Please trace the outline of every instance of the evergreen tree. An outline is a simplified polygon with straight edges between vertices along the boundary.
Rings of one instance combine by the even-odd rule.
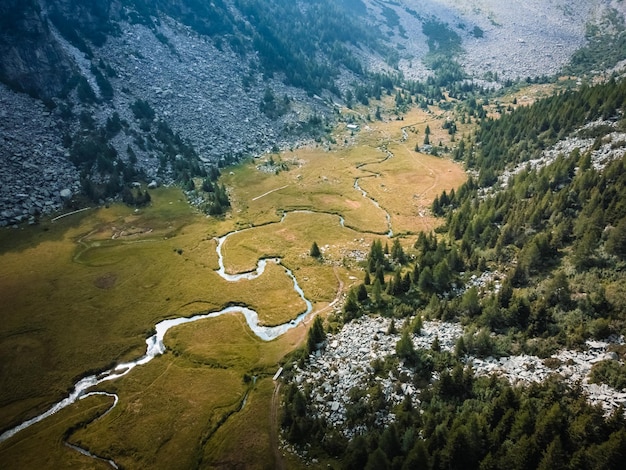
[[[406,256],[402,247],[400,243],[399,239],[395,238],[392,245],[391,252],[391,258],[395,261],[400,264],[404,264],[406,261]]]
[[[362,303],[363,302],[368,299],[368,294],[366,289],[365,284],[360,284],[357,293],[357,300]]]
[[[421,315],[417,315],[413,321],[412,323],[411,330],[412,333],[417,335],[421,335],[421,330],[423,326],[423,321]]]
[[[378,277],[376,277],[372,286],[372,296],[373,302],[376,306],[380,307],[382,304],[382,287],[380,281]]]
[[[318,314],[314,320],[308,333],[307,342],[307,350],[309,354],[316,350],[319,344],[324,342],[326,338],[326,334],[323,327],[323,323],[321,318]]]
[[[409,334],[408,330],[405,329],[400,339],[396,345],[396,353],[398,357],[402,360],[406,361],[409,365],[414,365],[416,357],[416,352],[413,343]]]
[[[318,260],[321,256],[321,252],[316,242],[314,241],[311,247],[310,252],[310,256],[314,258],[318,258]]]
[[[359,311],[359,307],[354,289],[350,289],[343,308],[345,321],[349,321],[357,317]]]

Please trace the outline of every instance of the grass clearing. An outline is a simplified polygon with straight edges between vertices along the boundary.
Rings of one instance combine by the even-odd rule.
[[[427,123],[435,136],[445,137],[440,115],[417,110],[406,115],[404,121],[372,122],[350,137],[353,143],[332,151],[306,147],[271,157],[285,167],[276,174],[259,171],[260,159],[231,168],[221,177],[231,196],[233,210],[222,219],[207,218],[188,205],[180,189],[163,187],[151,192],[152,206],[138,210],[121,205],[93,209],[37,226],[0,231],[0,297],[6,310],[0,330],[0,426],[3,430],[42,412],[59,399],[88,371],[103,371],[116,362],[135,359],[145,353],[145,339],[162,319],[218,310],[231,303],[244,304],[257,311],[261,322],[270,326],[287,322],[306,308],[282,265],[268,264],[263,275],[251,281],[227,282],[217,274],[216,238],[237,229],[222,246],[227,272],[236,273],[254,270],[260,257],[281,257],[283,265],[291,270],[316,312],[325,310],[336,297],[362,278],[361,264],[373,240],[388,232],[387,215],[406,248],[419,230],[430,230],[439,223],[428,215],[433,196],[457,186],[466,178],[460,167],[449,160],[414,152],[414,140],[422,138]],[[273,387],[270,379],[283,357],[304,341],[310,319],[272,342],[261,341],[252,334],[241,315],[227,315],[173,328],[164,339],[168,352],[120,379],[100,385],[99,389],[117,392],[121,401],[110,413],[71,435],[71,439],[98,455],[109,456],[122,466],[162,468],[229,465],[253,468],[271,468],[274,456],[270,444],[270,409]],[[16,449],[25,454],[15,460],[23,467],[106,467],[106,464],[80,455],[62,444],[63,431],[83,420],[101,414],[111,400],[102,397],[83,400],[0,445],[0,457],[12,458]],[[308,255],[313,241],[322,249],[321,261]],[[244,381],[244,376],[259,376],[254,386]],[[251,388],[245,408],[239,411],[244,396]],[[354,187],[357,179],[367,196]],[[412,123],[414,130],[402,129]]]
[[[268,469],[277,469],[272,451],[270,434],[271,422],[270,408],[267,404],[272,401],[273,383],[269,377],[258,381],[249,395],[244,408],[239,412],[232,415],[213,437],[210,444],[204,449],[203,464],[210,468],[220,467],[225,468]],[[258,426],[250,426],[251,422],[258,423]]]
[[[288,165],[289,170],[280,172],[276,175],[269,175],[256,169],[257,161],[233,169],[231,174],[224,177],[224,182],[231,191],[234,215],[241,221],[239,226],[261,225],[279,221],[283,212],[297,210],[323,211],[342,215],[345,219],[346,225],[360,231],[386,233],[385,213],[354,188],[354,180],[363,173],[355,167],[363,162],[375,161],[384,157],[375,149],[366,147],[358,151],[352,151],[343,153],[329,152],[318,149],[301,149],[285,153],[280,159],[285,162],[295,162]]]
[[[114,206],[112,211],[101,209],[59,240],[38,242],[17,252],[8,251],[0,255],[0,291],[6,310],[0,333],[0,352],[3,358],[0,379],[0,428],[8,427],[42,411],[66,394],[77,378],[89,370],[103,370],[113,362],[139,357],[146,350],[144,341],[157,321],[170,317],[218,309],[230,302],[248,304],[259,312],[260,320],[268,324],[285,322],[306,308],[293,288],[293,282],[280,267],[270,266],[262,278],[246,283],[247,287],[224,281],[213,270],[218,266],[214,240],[207,236],[206,218],[194,216],[181,221],[194,223],[182,226],[164,220],[155,225],[169,234],[160,238],[147,231],[130,239],[123,237],[113,240],[103,234],[119,232],[129,214],[126,208]],[[149,226],[153,219],[133,219],[133,225]]]
[[[62,436],[68,428],[82,422],[90,422],[103,414],[110,407],[112,398],[103,396],[90,396],[59,412],[47,419],[24,430],[13,438],[0,444],[0,461],[4,470],[32,468],[97,469],[111,469],[110,465],[106,462],[98,461],[82,454],[66,446],[62,440]]]
[[[110,413],[73,435],[71,441],[90,450],[97,455],[115,456],[115,461],[125,468],[192,468],[198,457],[200,437],[218,426],[225,415],[238,409],[246,389],[238,370],[206,367],[168,357],[159,357],[112,384],[110,388],[118,394],[120,402]]]
[[[416,152],[401,144],[392,144],[388,149],[394,156],[382,163],[369,164],[365,168],[377,174],[375,177],[362,179],[360,184],[363,189],[383,207],[388,210],[391,217],[392,226],[395,234],[412,233],[431,230],[442,222],[431,216],[430,207],[434,198],[444,189],[449,192],[451,188],[456,188],[466,180],[466,174],[462,167],[447,159]]]

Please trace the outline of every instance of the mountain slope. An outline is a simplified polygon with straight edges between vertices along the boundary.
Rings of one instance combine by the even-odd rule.
[[[119,194],[131,181],[181,181],[188,186],[191,177],[205,178],[212,168],[277,147],[288,147],[302,140],[324,134],[325,123],[334,120],[334,102],[343,103],[352,91],[362,103],[380,95],[381,73],[388,89],[408,78],[424,80],[435,75],[435,86],[472,81],[493,88],[520,77],[555,73],[585,41],[585,24],[605,19],[608,12],[615,13],[615,35],[620,36],[619,20],[624,14],[623,3],[610,0],[587,2],[517,2],[507,9],[494,2],[344,0],[340,1],[178,0],[174,1],[116,0],[93,2],[85,0],[29,0],[22,2],[10,0],[0,5],[0,80],[6,85],[0,91],[6,102],[21,109],[5,114],[0,129],[8,137],[0,141],[0,155],[6,161],[15,158],[27,166],[7,165],[0,169],[2,225],[30,219],[68,203],[59,194],[64,188],[75,194],[82,188],[96,202]],[[69,158],[76,166],[72,180],[38,186],[30,182],[42,179],[43,172],[70,174],[55,162]],[[30,160],[29,141],[52,155],[49,160]],[[43,112],[31,98],[12,98],[14,92],[25,92],[48,106]],[[37,123],[35,132],[22,125],[22,117],[30,114]],[[597,51],[581,55],[581,61],[591,67],[590,57],[603,55]],[[27,193],[34,198],[33,204],[21,200],[17,195]],[[138,103],[144,105],[149,114],[136,113]]]

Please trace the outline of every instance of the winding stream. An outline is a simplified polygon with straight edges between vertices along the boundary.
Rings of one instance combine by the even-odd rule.
[[[379,209],[385,213],[387,223],[388,231],[386,235],[390,238],[393,237],[393,233],[392,226],[391,217],[388,211],[381,207],[379,203],[367,193],[364,189],[359,186],[359,181],[362,177],[356,177],[354,183],[353,187],[362,194],[363,197],[369,200]],[[383,147],[379,147],[379,150],[383,151],[387,154],[382,160],[374,162],[364,163],[357,165],[357,169],[360,169],[367,165],[374,163],[379,164],[383,163],[388,160],[394,156],[392,152],[387,149]],[[380,176],[380,174],[369,170],[363,170],[372,174],[363,177],[369,178]]]
[[[355,178],[354,188],[362,193],[363,197],[369,199],[374,205],[385,213],[387,223],[388,231],[386,235],[390,238],[393,237],[391,218],[390,214],[384,209],[380,205],[376,200],[369,196],[365,190],[360,187],[359,182],[359,178]],[[376,175],[372,175],[371,178]]]
[[[289,322],[274,326],[266,326],[259,324],[258,313],[254,310],[244,306],[233,305],[218,311],[164,320],[155,325],[155,333],[146,339],[146,351],[144,355],[135,360],[118,364],[112,368],[97,374],[85,376],[78,381],[70,394],[43,413],[23,422],[15,427],[6,431],[0,435],[0,444],[25,429],[49,417],[79,400],[94,395],[105,395],[113,397],[114,401],[110,408],[97,419],[107,414],[116,406],[119,400],[117,395],[106,392],[88,392],[88,390],[102,383],[123,377],[138,366],[146,364],[156,357],[165,353],[166,349],[164,342],[165,334],[173,327],[206,319],[213,318],[226,314],[239,313],[244,316],[247,324],[254,334],[261,339],[267,341],[273,340],[301,323],[312,310],[312,303],[306,297],[293,272],[282,264],[280,258],[265,258],[258,260],[254,270],[245,273],[231,274],[226,272],[222,250],[228,237],[248,229],[244,229],[231,232],[218,238],[216,249],[219,267],[216,273],[228,282],[238,282],[244,280],[254,280],[263,274],[269,262],[283,266],[286,274],[292,279],[294,289],[306,304],[306,309]],[[363,196],[371,201],[386,214],[389,238],[393,235],[390,215],[358,185],[359,178],[355,178],[354,188],[361,192]],[[69,447],[94,458],[106,461],[116,468],[115,463],[91,454],[86,450],[67,443]],[[343,227],[345,222],[343,216],[339,216],[339,224]],[[279,223],[283,222],[288,212],[285,210]],[[391,157],[390,152],[387,153],[385,160]],[[293,212],[313,212],[311,211],[289,211]]]
[[[164,320],[155,325],[155,334],[146,339],[146,353],[137,359],[129,362],[121,363],[110,369],[100,373],[84,377],[75,384],[71,393],[65,398],[55,404],[45,412],[26,421],[0,435],[0,442],[5,441],[21,431],[45,419],[81,399],[94,394],[102,394],[114,397],[114,403],[105,414],[109,412],[114,408],[118,401],[117,395],[104,392],[93,392],[87,393],[88,390],[104,382],[114,380],[122,377],[138,366],[146,364],[166,351],[164,337],[168,330],[176,326],[201,320],[220,316],[225,314],[238,313],[243,314],[249,327],[256,336],[265,341],[270,341],[280,336],[300,323],[312,310],[312,303],[305,297],[304,293],[292,271],[283,266],[287,275],[293,280],[294,289],[300,296],[306,304],[306,309],[295,318],[288,322],[277,326],[260,326],[257,312],[245,306],[230,306],[218,311],[186,317],[182,317]],[[219,268],[216,272],[224,279],[231,282],[237,282],[241,280],[252,280],[262,275],[268,263],[281,264],[280,258],[271,258],[258,260],[255,271],[233,275],[226,273],[222,251],[223,244],[228,237],[241,231],[234,231],[219,238],[216,249],[219,261]],[[88,452],[82,449],[81,453]]]

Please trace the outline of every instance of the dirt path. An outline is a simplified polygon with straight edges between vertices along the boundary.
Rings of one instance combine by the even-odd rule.
[[[263,197],[272,193],[283,189],[289,186],[290,185],[284,185],[284,186],[268,191],[265,193],[255,197],[251,199],[251,201],[255,201]]]

